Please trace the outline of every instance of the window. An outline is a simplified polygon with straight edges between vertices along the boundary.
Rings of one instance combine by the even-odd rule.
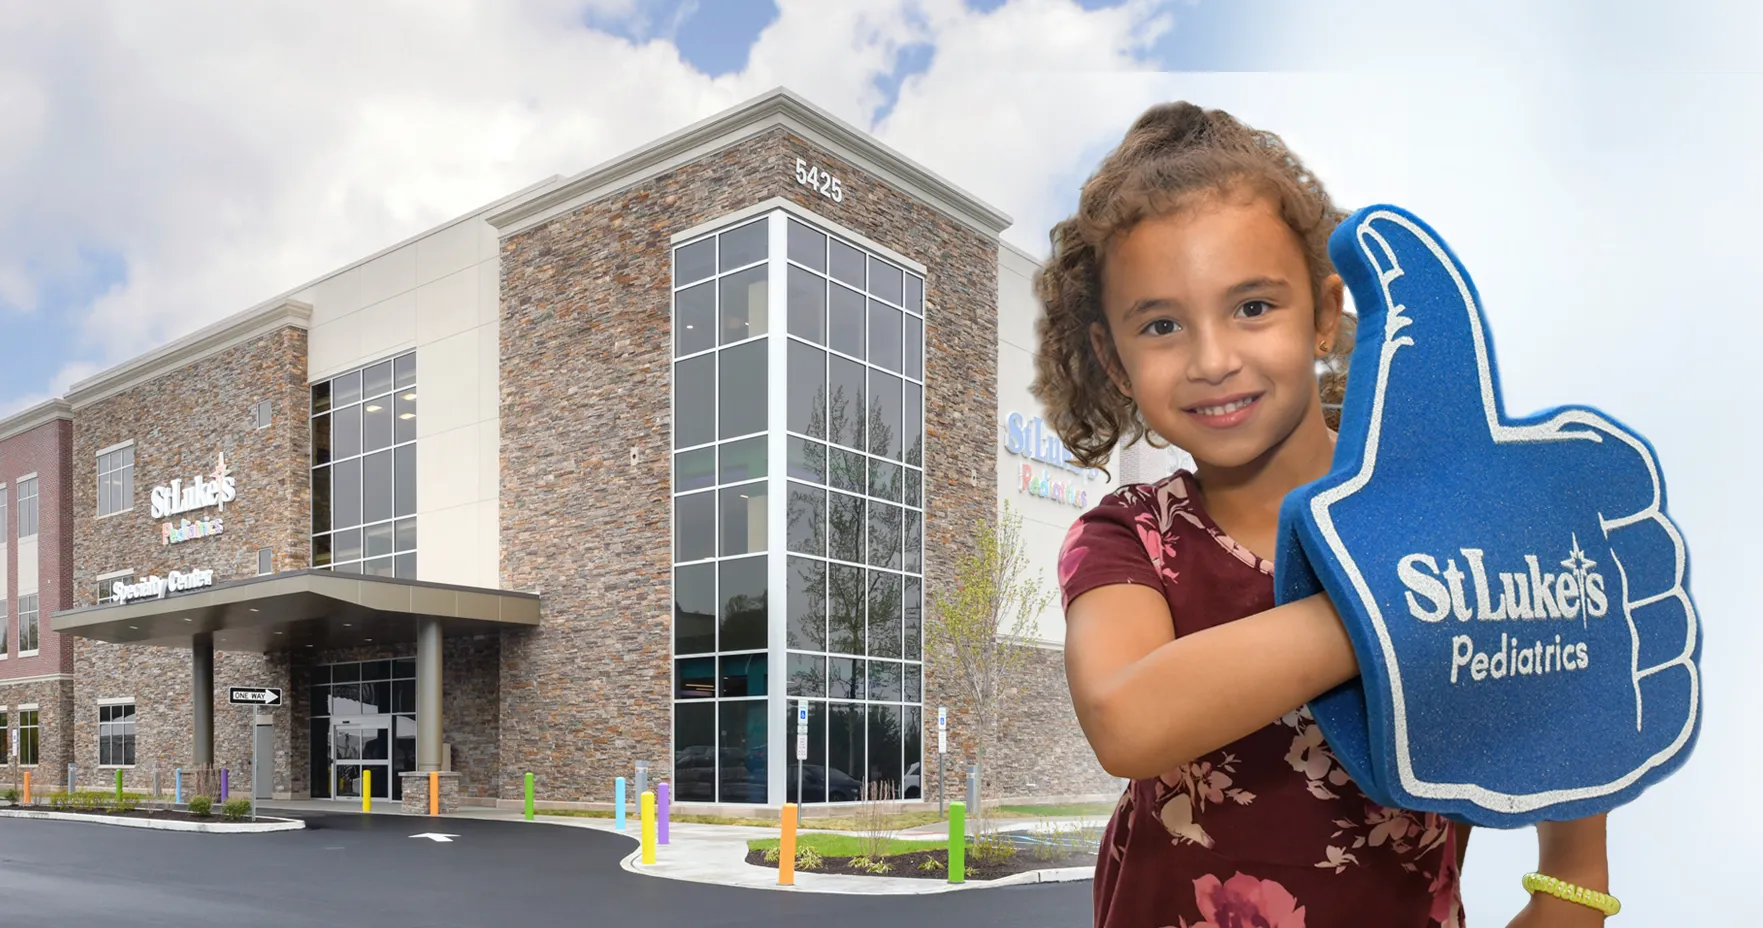
[[[310,670],[309,705],[309,732],[313,749],[308,753],[312,798],[330,798],[333,768],[338,782],[359,782],[360,769],[351,758],[386,758],[388,746],[383,738],[365,748],[376,753],[334,754],[325,747],[332,744],[332,723],[354,716],[391,716],[392,725],[389,742],[392,774],[388,792],[381,792],[381,774],[387,768],[374,768],[374,795],[401,798],[401,771],[415,770],[416,700],[415,659],[410,657],[312,666]]]
[[[99,709],[99,766],[134,766],[136,754],[136,707],[132,702],[113,704],[100,704]]]
[[[0,710],[0,767],[12,763],[9,755],[10,745],[10,734],[8,713]]]
[[[36,766],[39,761],[39,715],[36,709],[20,710],[19,717],[20,736],[19,741],[19,765],[24,766]]]
[[[38,506],[37,477],[18,481],[17,490],[17,515],[18,535],[21,539],[35,536],[38,532]]]
[[[783,591],[788,699],[775,719],[793,744],[797,701],[809,701],[809,770],[826,774],[804,778],[805,797],[797,797],[794,768],[787,772],[785,801],[809,803],[852,801],[874,792],[910,799],[921,795],[924,434],[924,281],[917,274],[840,237],[791,218],[788,222],[788,370],[785,376],[789,462],[787,473],[787,589]]]
[[[318,569],[406,579],[417,578],[416,521],[416,354],[409,353],[315,383],[311,386],[312,470],[312,566]]]
[[[98,516],[108,516],[131,509],[133,504],[134,457],[132,444],[99,453],[97,466]]]
[[[250,413],[250,421],[254,429],[263,429],[269,427],[273,422],[272,409],[272,401],[265,400],[252,405]]]
[[[39,598],[37,594],[18,597],[19,623],[18,634],[19,650],[22,656],[35,653],[39,650],[38,610]]]
[[[8,541],[8,530],[11,524],[7,521],[8,507],[8,494],[6,485],[0,485],[0,551],[4,551],[6,545]],[[0,590],[0,599],[5,595]]]
[[[273,553],[271,548],[262,548],[257,551],[257,573],[259,576],[266,575],[273,573]]]
[[[771,598],[766,584],[769,549],[778,529],[770,525],[769,461],[769,352],[772,338],[770,217],[737,224],[674,249],[674,421],[675,617],[674,638],[676,794],[681,801],[767,802],[768,630]]]

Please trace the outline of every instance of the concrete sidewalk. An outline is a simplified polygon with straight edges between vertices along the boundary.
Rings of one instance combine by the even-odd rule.
[[[612,818],[546,815],[541,812],[529,823],[596,830],[625,837],[633,848],[621,861],[622,868],[633,873],[669,879],[746,888],[798,892],[870,895],[928,894],[1045,882],[1059,882],[1091,879],[1094,868],[1084,867],[1032,871],[994,880],[950,884],[946,879],[832,874],[796,870],[794,886],[779,886],[777,869],[747,864],[748,840],[779,837],[777,828],[670,822],[668,844],[656,847],[656,864],[646,866],[640,862],[641,820],[630,815],[622,832]],[[361,814],[359,804],[323,800],[259,801],[258,808],[310,813]],[[1105,817],[1073,817],[1054,819],[996,820],[1009,831],[1037,831],[1060,825],[1102,824]],[[464,818],[525,823],[523,810],[468,806],[442,818]],[[947,821],[898,831],[897,839],[931,841],[948,836]],[[398,802],[375,802],[371,815],[403,815]],[[798,833],[848,833],[807,827]]]

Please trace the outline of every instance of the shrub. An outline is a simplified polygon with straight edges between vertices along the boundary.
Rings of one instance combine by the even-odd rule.
[[[241,821],[250,815],[252,810],[252,801],[247,798],[228,799],[222,806],[222,815],[228,821]]]
[[[820,868],[824,862],[822,857],[814,848],[803,847],[798,850],[796,865],[796,870],[811,870]]]
[[[212,799],[204,795],[192,796],[188,804],[188,811],[197,816],[206,817],[212,813]]]
[[[943,862],[934,858],[927,858],[919,865],[919,869],[926,871],[942,871],[945,867]]]
[[[988,833],[975,839],[970,854],[975,860],[986,863],[1000,863],[1015,858],[1017,851],[1014,842],[998,833]]]
[[[4,799],[7,803],[16,805],[20,798],[20,794],[18,790],[14,789],[7,789],[2,793],[0,793],[0,799]]]
[[[765,850],[763,854],[763,858],[765,862],[775,864],[779,862],[781,858],[781,849],[778,847],[772,847]]]

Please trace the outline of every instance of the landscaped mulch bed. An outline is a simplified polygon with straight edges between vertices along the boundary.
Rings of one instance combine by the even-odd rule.
[[[851,866],[849,857],[824,857],[820,866],[810,870],[798,869],[797,873],[810,873],[919,878],[937,880],[947,880],[947,848],[909,852],[885,857],[891,868],[887,873],[877,874],[867,869]],[[1094,852],[1066,854],[1050,859],[1042,859],[1030,851],[1020,849],[1014,856],[998,861],[978,861],[970,847],[964,858],[964,879],[971,881],[985,881],[1036,870],[1075,867],[1093,868],[1098,860]],[[764,850],[750,850],[745,861],[753,865],[776,869],[779,864],[766,861]],[[920,869],[925,860],[935,860],[940,866],[936,869]]]
[[[126,811],[70,807],[57,809],[47,805],[0,806],[3,810],[50,812],[69,814],[169,821],[231,824],[248,823],[252,820],[248,816],[236,823],[230,822],[217,813],[206,816],[198,816],[183,810],[169,810],[142,808]]]

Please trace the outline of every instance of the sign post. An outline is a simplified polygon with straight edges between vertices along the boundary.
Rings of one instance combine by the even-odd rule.
[[[246,706],[251,712],[252,723],[250,727],[252,746],[251,782],[250,787],[252,821],[256,822],[256,778],[260,762],[257,745],[258,741],[256,731],[256,711],[258,707],[275,708],[282,706],[282,689],[275,687],[263,687],[230,687],[228,692],[229,704]]]
[[[943,757],[947,749],[947,712],[946,707],[939,707],[937,724],[938,734],[938,775],[939,815],[944,814],[944,794]]]
[[[806,700],[799,700],[796,715],[796,755],[797,763],[796,801],[799,806],[806,801],[802,791],[803,769],[808,756],[808,704]]]

